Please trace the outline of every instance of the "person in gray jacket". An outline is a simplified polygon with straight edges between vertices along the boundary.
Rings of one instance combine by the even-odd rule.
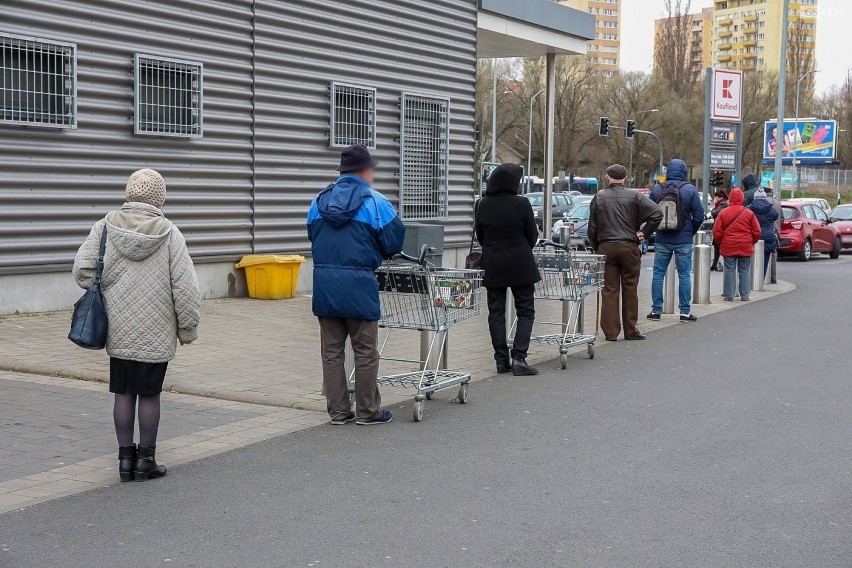
[[[96,223],[75,257],[73,275],[79,287],[88,288],[94,279],[101,235],[106,229],[107,237],[101,288],[109,323],[106,349],[110,359],[110,392],[115,394],[113,415],[119,450],[119,472],[121,481],[141,481],[166,475],[166,468],[156,463],[155,452],[160,416],[160,397],[168,363],[176,355],[176,344],[188,345],[197,339],[200,316],[200,291],[196,273],[182,233],[163,215],[162,208],[166,195],[166,185],[161,175],[152,169],[143,169],[131,174],[126,187],[126,204]],[[133,443],[138,402],[139,448]]]

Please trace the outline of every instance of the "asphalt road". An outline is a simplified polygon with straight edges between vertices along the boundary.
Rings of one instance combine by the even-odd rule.
[[[780,275],[800,285],[796,292],[655,333],[647,342],[601,346],[594,361],[573,357],[565,373],[552,364],[536,379],[499,378],[473,385],[468,406],[460,406],[442,394],[427,406],[423,424],[410,422],[410,404],[399,411],[393,424],[385,427],[319,427],[178,468],[163,480],[110,486],[0,517],[0,566],[7,568],[148,566],[203,567],[564,567],[568,566],[663,567],[852,567],[852,380],[850,366],[852,262],[819,260],[806,265],[782,262]]]

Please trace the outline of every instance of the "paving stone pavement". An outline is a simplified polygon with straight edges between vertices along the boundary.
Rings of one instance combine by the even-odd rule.
[[[0,514],[66,495],[117,482],[117,450],[112,420],[112,397],[102,384],[52,377],[0,372],[0,459]],[[169,467],[327,422],[327,416],[323,413],[164,393],[157,460]]]

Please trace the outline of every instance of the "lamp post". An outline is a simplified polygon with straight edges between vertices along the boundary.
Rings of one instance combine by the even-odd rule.
[[[630,159],[628,179],[628,183],[632,185],[632,181],[634,178],[633,166],[634,166],[634,136],[630,140]],[[651,113],[655,113],[659,112],[659,109],[649,109],[651,110],[640,111],[633,113],[635,117],[636,116]]]
[[[532,96],[530,101],[529,120],[528,150],[528,155],[527,170],[526,174],[527,178],[527,182],[525,185],[528,190],[529,186],[529,179],[531,175],[532,136],[533,124],[533,105],[536,98],[547,91],[543,89]]]
[[[796,139],[793,142],[795,143],[794,150],[794,165],[796,173],[796,192],[800,191],[801,187],[801,179],[799,163],[799,149],[801,141],[801,137],[799,131],[799,113],[800,91],[801,84],[803,80],[820,71],[816,70],[812,70],[805,73],[798,79],[796,93],[795,116],[795,135]],[[795,192],[792,197],[795,198]]]

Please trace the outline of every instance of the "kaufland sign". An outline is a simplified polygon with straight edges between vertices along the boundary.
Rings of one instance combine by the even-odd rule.
[[[743,75],[741,71],[715,69],[713,77],[712,119],[718,121],[739,122],[743,121]]]

